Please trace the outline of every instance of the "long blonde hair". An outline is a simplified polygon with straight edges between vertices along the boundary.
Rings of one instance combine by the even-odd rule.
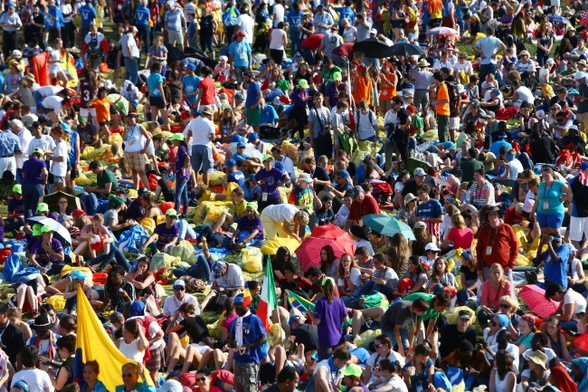
[[[490,268],[490,273],[491,275],[493,271],[498,270],[501,272],[502,276],[500,282],[500,287],[503,288],[506,286],[507,279],[504,274],[504,270],[502,266],[500,264],[496,263],[494,263]]]

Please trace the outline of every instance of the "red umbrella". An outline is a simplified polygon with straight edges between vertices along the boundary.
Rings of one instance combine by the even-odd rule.
[[[329,245],[333,248],[334,253],[337,258],[340,258],[342,254],[347,253],[353,255],[355,251],[355,246],[347,234],[347,239],[343,238],[337,239],[331,239],[319,238],[311,236],[304,240],[302,244],[296,249],[295,253],[300,263],[301,268],[306,272],[311,266],[316,266],[320,264],[320,252],[323,247]]]
[[[338,226],[331,224],[326,224],[328,225],[317,226],[311,231],[311,236],[324,239],[328,239],[337,240],[341,238],[347,240],[351,241],[351,238],[349,234]]]
[[[520,290],[519,295],[531,311],[542,318],[548,317],[554,313],[559,306],[559,302],[545,299],[545,290],[538,286],[533,284],[534,285],[526,285]]]
[[[323,34],[314,34],[301,41],[301,43],[303,47],[308,49],[315,50],[319,48],[321,41],[323,37]]]
[[[353,53],[354,53],[353,49],[354,43],[350,42],[352,43],[345,43],[333,49],[331,53],[337,55],[353,59]]]

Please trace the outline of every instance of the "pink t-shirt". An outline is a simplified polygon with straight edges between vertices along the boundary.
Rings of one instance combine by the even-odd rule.
[[[452,242],[454,246],[453,249],[468,249],[471,247],[474,237],[473,233],[471,229],[467,227],[461,228],[454,227],[450,231],[447,238]]]
[[[236,313],[233,313],[230,315],[222,321],[221,326],[223,328],[227,328],[225,329],[230,330],[231,325],[232,321],[238,317]]]
[[[481,289],[480,303],[488,307],[493,307],[497,310],[499,310],[500,302],[500,298],[503,296],[512,294],[512,287],[510,281],[506,280],[506,284],[497,291],[493,288],[490,280],[488,280],[482,284]]]

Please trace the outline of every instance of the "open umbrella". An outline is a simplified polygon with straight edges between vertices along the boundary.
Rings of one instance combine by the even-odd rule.
[[[321,41],[323,37],[323,34],[314,34],[310,36],[301,41],[301,45],[305,48],[312,50],[317,50],[320,46]]]
[[[72,242],[71,236],[68,230],[58,222],[54,219],[43,216],[34,216],[26,219],[33,224],[37,223],[50,226],[54,232],[54,237],[60,241],[64,247],[71,246]]]
[[[354,54],[353,46],[354,48],[354,43],[345,43],[341,45],[332,50],[331,54],[337,55],[351,59],[353,58],[353,52]]]
[[[342,254],[346,253],[353,255],[355,251],[355,246],[350,237],[336,240],[319,238],[311,236],[305,239],[295,252],[300,263],[301,268],[306,272],[310,267],[315,266],[320,264],[320,252],[322,248],[328,245],[331,246],[336,257],[340,258]]]
[[[560,15],[556,15],[550,18],[549,18],[552,23],[559,23],[566,24],[570,24],[570,20]]]
[[[50,211],[59,211],[58,206],[59,207],[58,203],[61,198],[66,198],[68,202],[68,208],[72,210],[77,209],[82,209],[81,204],[79,198],[73,195],[66,193],[62,191],[57,191],[50,194],[43,196],[40,201],[41,202],[47,203]]]
[[[545,290],[536,285],[532,284],[533,285],[526,285],[520,290],[519,295],[531,311],[543,319],[553,314],[558,307],[560,303],[545,299]]]
[[[454,29],[448,27],[442,26],[425,31],[427,32],[424,32],[428,35],[456,35],[458,32]]]
[[[244,154],[251,158],[259,158],[261,161],[263,158],[263,154],[258,150],[252,147],[251,145],[247,144],[245,148],[245,150]],[[229,150],[232,154],[236,154],[237,152],[237,144],[239,143],[234,142],[229,145]]]
[[[353,46],[353,52],[360,52],[364,53],[366,58],[380,58],[389,57],[385,55],[386,50],[390,47],[385,42],[374,38],[370,38],[356,42]]]
[[[397,219],[384,215],[374,214],[370,214],[363,217],[362,221],[364,225],[378,233],[385,236],[391,237],[400,232],[407,240],[416,240],[411,228],[403,222]]]
[[[408,43],[397,43],[392,46],[388,47],[385,52],[381,57],[402,56],[408,56],[417,55],[422,56],[426,54],[423,49],[416,45]]]
[[[332,224],[328,224],[326,225],[316,226],[312,231],[310,236],[319,238],[336,240],[338,239],[351,240],[350,234],[337,226]]]

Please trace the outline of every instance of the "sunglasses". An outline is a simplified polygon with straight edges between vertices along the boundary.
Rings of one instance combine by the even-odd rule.
[[[178,286],[179,287],[174,287],[173,290],[176,291],[184,291],[185,289],[184,287]]]
[[[206,377],[200,377],[195,379],[200,382],[204,382],[206,379]]]
[[[133,374],[131,373],[124,373],[123,372],[122,377],[125,378],[133,377]]]
[[[384,346],[384,344],[380,344],[378,345],[374,345],[374,348],[377,349],[378,349]]]
[[[502,308],[503,308],[507,309],[511,307],[509,304],[505,304],[501,303],[500,306]]]
[[[60,201],[57,203],[62,204],[66,204],[69,202],[65,201]]]

